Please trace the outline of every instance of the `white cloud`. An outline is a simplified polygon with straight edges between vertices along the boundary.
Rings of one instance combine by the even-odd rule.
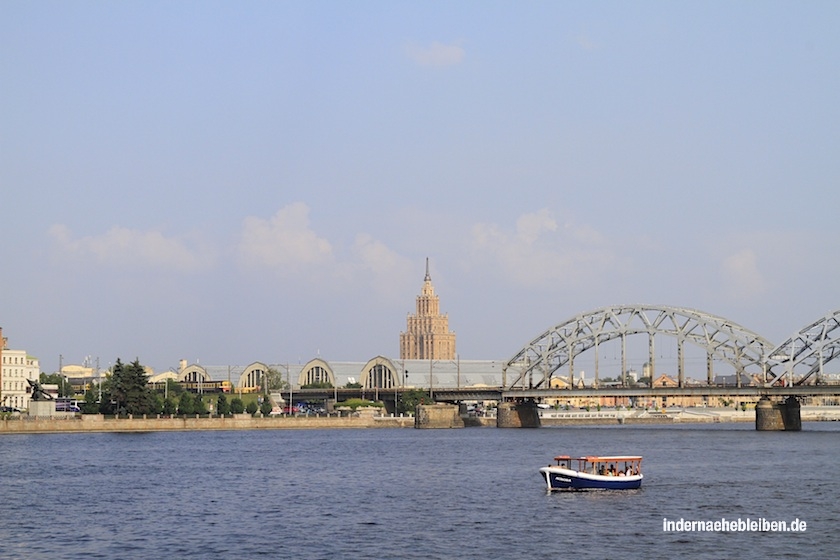
[[[375,239],[370,234],[362,233],[357,235],[354,243],[353,252],[360,263],[365,269],[372,271],[395,272],[401,269],[409,268],[412,266],[410,261],[406,258],[393,251],[380,241]]]
[[[405,48],[406,55],[417,64],[423,66],[449,66],[458,64],[462,62],[466,54],[464,48],[458,43],[446,45],[438,42],[434,42],[428,46],[422,46],[412,43],[407,45]]]
[[[356,276],[359,281],[373,288],[377,293],[390,299],[404,297],[403,287],[411,281],[411,275],[417,267],[409,259],[397,253],[380,241],[365,233],[357,234],[352,251],[353,255],[353,261],[357,270]]]
[[[491,264],[511,280],[526,287],[538,287],[552,285],[570,286],[579,284],[602,273],[613,264],[614,257],[603,236],[590,227],[580,227],[568,222],[561,230],[547,208],[536,212],[524,214],[517,219],[514,231],[507,231],[498,225],[479,223],[472,227],[471,246],[474,258]]]
[[[269,219],[249,217],[244,220],[238,251],[240,261],[249,266],[269,269],[284,277],[294,276],[308,287],[317,289],[321,294],[330,294],[351,292],[355,294],[370,293],[373,297],[390,300],[404,296],[405,286],[415,268],[411,261],[393,250],[380,240],[367,233],[358,233],[349,247],[342,248],[339,243],[335,247],[311,228],[309,220],[309,207],[303,203],[296,203],[283,208]]]
[[[297,271],[303,267],[325,264],[333,260],[333,251],[330,242],[319,236],[309,227],[309,207],[303,203],[295,203],[279,210],[275,215],[268,219],[251,216],[244,219],[238,250],[241,258],[248,265],[272,268],[282,273]]]
[[[117,265],[141,265],[175,269],[186,272],[204,269],[213,265],[215,258],[213,251],[201,243],[194,243],[189,247],[185,238],[171,238],[158,231],[141,231],[115,226],[102,235],[74,239],[68,227],[62,224],[55,224],[48,230],[61,253],[75,257],[94,256],[99,262]]]
[[[543,209],[535,213],[524,214],[517,219],[516,226],[517,235],[520,240],[529,245],[533,244],[543,232],[553,232],[557,230],[557,225],[547,209]]]
[[[744,249],[725,258],[722,265],[724,281],[727,293],[731,296],[737,298],[761,298],[767,291],[767,283],[758,266],[758,259],[754,251],[750,249]]]

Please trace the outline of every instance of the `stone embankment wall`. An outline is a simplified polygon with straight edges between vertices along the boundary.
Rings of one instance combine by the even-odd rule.
[[[414,427],[420,429],[451,428],[464,428],[465,424],[459,413],[459,409],[458,405],[442,404],[441,403],[429,405],[417,405],[415,410]]]
[[[29,433],[187,431],[216,430],[370,428],[407,428],[500,427],[522,427],[523,414],[528,421],[532,410],[517,411],[513,404],[504,411],[501,426],[497,417],[473,417],[458,414],[458,407],[453,405],[420,405],[415,417],[377,417],[365,414],[351,417],[299,416],[252,417],[246,414],[223,418],[145,418],[117,419],[95,415],[42,418],[22,416],[0,419],[0,434]],[[603,413],[568,413],[539,418],[539,425],[546,426],[617,424],[664,424],[742,422],[769,423],[769,419],[763,418],[751,411],[718,410],[714,412],[670,415],[650,413],[639,416],[621,416]],[[802,407],[801,421],[840,421],[840,407]],[[780,425],[772,429],[785,429],[781,411],[774,410],[772,418]],[[802,429],[799,421],[797,429]]]
[[[756,430],[761,431],[774,431],[778,430],[789,431],[801,431],[802,427],[801,422],[801,408],[798,400],[794,397],[789,397],[783,402],[774,402],[765,396],[757,403],[755,411],[755,420]]]
[[[502,428],[537,428],[541,426],[541,420],[536,403],[532,402],[516,403],[506,402],[500,404],[497,410],[497,427]]]
[[[83,415],[79,418],[12,418],[0,420],[0,433],[62,433],[85,432],[123,432],[233,430],[280,429],[382,428],[405,427],[414,427],[414,417],[378,417],[368,416],[348,417],[326,416],[293,416],[253,417],[247,414],[226,417],[118,418],[106,418],[101,415]]]

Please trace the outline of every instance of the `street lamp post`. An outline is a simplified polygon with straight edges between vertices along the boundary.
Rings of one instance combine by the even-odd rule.
[[[287,380],[289,384],[289,407],[290,415],[293,415],[294,408],[293,405],[293,389],[289,365],[287,362],[286,366],[287,372]]]
[[[402,360],[401,372],[398,377],[395,375],[393,380],[394,386],[394,416],[397,417],[398,407],[398,388],[399,384],[403,379],[405,369],[404,364],[404,360]]]
[[[433,403],[434,400],[433,393],[433,363],[434,359],[430,358],[429,363],[429,391],[430,399]]]
[[[380,366],[374,366],[374,372],[375,372],[373,376],[375,397],[373,401],[378,401],[378,390],[381,382],[382,376],[382,371]]]

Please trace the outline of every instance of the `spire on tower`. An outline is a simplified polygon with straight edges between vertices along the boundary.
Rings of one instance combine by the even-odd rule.
[[[448,321],[448,315],[440,313],[439,297],[435,293],[430,274],[430,258],[426,257],[425,279],[420,294],[416,299],[416,313],[408,315],[406,331],[400,334],[400,359],[421,360],[455,360],[455,333],[449,330]]]

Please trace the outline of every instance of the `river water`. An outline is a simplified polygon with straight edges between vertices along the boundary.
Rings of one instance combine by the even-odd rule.
[[[535,429],[474,428],[450,430],[380,429],[356,430],[294,430],[117,434],[8,435],[0,438],[0,558],[563,558],[840,558],[840,423],[806,423],[801,433],[755,432],[752,424],[653,426],[550,427]],[[537,470],[558,454],[643,454],[644,485],[639,491],[547,492]],[[665,532],[662,519],[711,522],[748,519],[806,521],[805,532]]]

